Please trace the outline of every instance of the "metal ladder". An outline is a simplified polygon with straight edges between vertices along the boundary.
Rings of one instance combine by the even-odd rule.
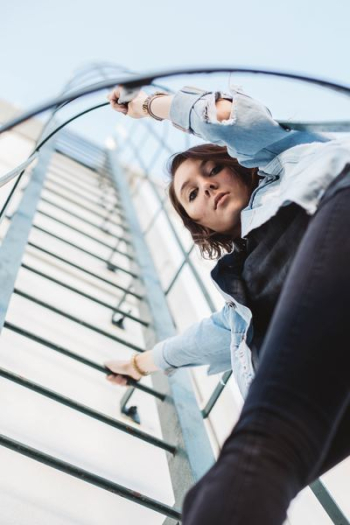
[[[40,278],[39,289],[49,282],[68,291],[73,302],[77,295],[92,303],[102,306],[110,312],[111,321],[120,328],[127,319],[132,333],[134,325],[140,325],[149,349],[158,340],[174,334],[172,321],[128,193],[127,183],[117,161],[103,151],[70,135],[70,143],[63,139],[53,147],[46,147],[24,191],[20,205],[10,221],[10,226],[0,248],[1,269],[0,274],[2,324],[4,328],[62,355],[104,374],[106,370],[103,365],[82,356],[38,334],[34,323],[29,331],[11,320],[11,292],[29,304],[33,303],[55,314],[56,319],[64,318],[115,342],[133,351],[141,352],[146,349],[131,342],[131,338],[113,334],[113,330],[105,330],[84,319],[84,313],[67,311],[56,306],[50,296],[44,299],[22,289],[17,283],[17,274],[19,270],[34,274]],[[162,440],[136,427],[117,420],[1,367],[0,376],[5,379],[97,420],[102,423],[166,451],[175,499],[174,508],[89,472],[2,435],[0,444],[35,460],[161,513],[169,518],[169,523],[180,520],[180,505],[186,490],[212,465],[213,456],[200,413],[186,373],[181,373],[168,380],[163,374],[155,375],[153,388],[134,381],[133,388],[142,391],[144,396],[153,396],[157,401],[163,436]],[[117,304],[108,303],[82,291],[77,277],[77,285],[73,286],[23,261],[27,250],[37,252],[68,268],[74,268],[83,279],[87,275],[121,295]],[[79,265],[47,247],[52,239],[62,246],[66,245],[107,267],[112,274],[108,280],[95,273],[86,265]],[[77,152],[84,157],[85,178],[58,168],[63,155],[76,159]],[[43,220],[75,234],[76,242],[43,226]],[[139,310],[139,315],[131,314],[126,307],[129,296],[137,303],[132,310]],[[31,240],[33,230],[38,232],[48,240],[44,243]],[[86,250],[82,241],[87,238],[97,246],[94,251]],[[120,275],[126,284],[118,284],[113,277],[114,272]],[[72,219],[80,221],[81,230],[71,224]],[[119,235],[108,232],[109,228],[120,231]],[[100,246],[103,252],[111,252],[108,257],[101,255]],[[95,234],[86,233],[86,226]],[[125,262],[116,264],[116,258]],[[95,219],[86,219],[88,214]],[[64,199],[66,204],[59,203]]]
[[[58,319],[65,319],[82,329],[113,341],[117,347],[139,352],[152,347],[158,341],[175,334],[174,325],[168,307],[166,298],[186,264],[191,268],[211,311],[215,308],[207,291],[189,257],[192,249],[186,251],[169,222],[184,258],[166,290],[162,289],[134,209],[125,171],[116,152],[105,150],[70,132],[65,131],[41,150],[38,163],[23,191],[23,197],[15,213],[7,218],[9,226],[0,249],[0,327],[56,353],[102,374],[107,374],[103,365],[64,346],[52,338],[44,337],[36,331],[35,323],[29,330],[11,321],[11,300],[13,296],[53,314]],[[0,444],[12,450],[146,507],[166,516],[165,523],[179,523],[181,519],[180,507],[185,493],[212,465],[214,458],[203,421],[210,414],[232,373],[225,373],[202,411],[198,407],[187,372],[181,369],[174,376],[154,375],[153,385],[133,382],[120,401],[120,411],[136,419],[134,412],[129,405],[132,395],[137,392],[156,400],[162,432],[162,438],[149,434],[134,424],[129,424],[84,405],[1,367],[0,376],[5,379],[61,404],[166,452],[175,503],[171,506],[136,492],[132,488],[121,485],[1,434]],[[17,283],[19,273],[24,271],[38,277],[43,288],[48,282],[69,292],[72,303],[69,309],[57,307],[49,294],[45,298],[29,293]],[[109,312],[110,330],[85,319],[80,310],[71,311],[76,297],[82,298],[92,306],[102,307]],[[75,282],[57,278],[26,261],[27,252],[44,257],[52,263],[75,273]],[[315,482],[313,489],[322,504],[335,523],[348,523],[320,482]],[[115,303],[106,301],[82,290],[81,283],[85,278],[104,285],[116,298]],[[81,254],[82,263],[62,255],[64,246]],[[164,204],[154,190],[160,206],[147,228],[151,228]],[[141,345],[131,341],[136,330],[141,334],[145,344]],[[96,264],[110,273],[109,277],[96,271]],[[83,170],[77,174],[71,169],[74,164],[81,166]],[[46,245],[53,243],[60,245],[63,250],[55,250]],[[37,232],[45,242],[39,242],[31,237]],[[94,251],[86,247],[85,241],[95,244]],[[91,265],[86,263],[87,259],[96,263]],[[63,230],[66,234],[57,233],[57,229]]]

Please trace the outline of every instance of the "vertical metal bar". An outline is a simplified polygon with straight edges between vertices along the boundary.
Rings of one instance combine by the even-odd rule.
[[[188,263],[191,270],[192,274],[201,290],[202,293],[211,311],[212,312],[217,311],[208,291],[205,286],[197,270],[190,259],[188,259]],[[140,164],[140,165],[145,172],[148,182],[158,202],[162,205],[162,200],[156,188],[156,186],[152,179],[147,175],[147,170],[144,166],[143,160],[140,156],[139,152],[135,145],[131,139],[129,139],[130,144],[135,156]],[[167,222],[171,230],[175,240],[185,258],[186,256],[186,251],[184,247],[168,214],[164,209],[164,215]]]
[[[214,456],[195,397],[187,370],[181,369],[167,379],[164,374],[154,374],[153,379],[154,384],[163,391],[167,391],[169,396],[163,403],[158,403],[158,408],[164,437],[171,437],[180,451],[169,463],[176,503],[181,502],[186,492],[193,482],[201,478],[214,462]],[[161,340],[173,335],[175,331],[171,315],[152,260],[141,231],[130,195],[125,175],[121,169],[116,151],[109,152],[109,162],[114,180],[119,192],[132,234],[136,257],[138,261],[145,288],[154,326],[154,331],[146,330],[147,346],[152,347],[157,340]]]
[[[135,390],[135,388],[133,387],[129,387],[125,392],[120,401],[120,411],[123,413],[125,413],[126,409],[126,405],[127,403],[130,399]]]
[[[166,199],[164,199],[159,207],[155,212],[152,217],[149,223],[143,231],[145,236],[146,235],[147,235],[153,227],[158,217],[161,213],[163,211],[164,205]]]
[[[346,517],[342,512],[320,480],[318,479],[310,485],[310,488],[327,514],[335,525],[349,525],[349,522]]]
[[[232,374],[232,371],[228,371],[223,374],[221,378],[210,397],[206,405],[202,410],[201,412],[204,419],[208,417],[209,416],[211,411],[214,407],[226,385],[227,385],[228,381]]]
[[[187,262],[188,262],[188,258],[191,253],[193,250],[195,245],[193,244],[190,249],[186,254],[183,261],[178,269],[175,274],[167,288],[165,292],[165,295],[168,295],[174,285],[176,281],[180,275],[182,270]]]
[[[0,288],[1,292],[0,305],[0,331],[2,330],[8,307],[13,291],[15,282],[21,263],[23,255],[40,197],[48,167],[52,156],[53,150],[52,146],[45,146],[42,151],[37,165],[34,169],[30,181],[25,190],[18,208],[13,217],[8,231],[4,240],[0,248]]]

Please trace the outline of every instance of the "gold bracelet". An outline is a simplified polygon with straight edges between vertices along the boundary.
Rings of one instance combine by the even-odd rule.
[[[131,364],[134,369],[139,375],[143,376],[147,376],[151,373],[150,372],[146,372],[141,369],[137,363],[136,358],[138,354],[134,353],[131,359]]]

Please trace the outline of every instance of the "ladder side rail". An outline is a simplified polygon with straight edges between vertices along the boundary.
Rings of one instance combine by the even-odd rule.
[[[163,373],[155,374],[153,378],[154,387],[168,395],[164,402],[157,402],[164,439],[170,439],[176,443],[178,452],[173,458],[169,458],[169,468],[172,481],[176,505],[180,505],[186,492],[193,483],[202,477],[214,462],[214,456],[196,400],[192,389],[188,372],[182,369],[178,371],[167,379]],[[116,151],[109,151],[108,157],[111,174],[117,188],[127,216],[130,229],[134,243],[134,248],[144,286],[153,323],[153,330],[146,330],[146,345],[153,345],[158,341],[174,335],[175,330],[163,291],[159,282],[155,268],[138,222],[130,194],[126,178],[119,164],[118,156]],[[146,308],[145,301],[140,308]]]

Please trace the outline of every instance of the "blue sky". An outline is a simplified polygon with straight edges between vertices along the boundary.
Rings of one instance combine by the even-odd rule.
[[[183,66],[214,65],[251,66],[301,72],[331,79],[350,84],[349,60],[350,38],[348,23],[350,19],[350,3],[346,0],[294,0],[290,2],[279,0],[238,0],[214,2],[191,0],[156,0],[125,2],[114,0],[85,1],[79,0],[30,0],[2,0],[2,15],[0,19],[0,58],[1,70],[0,97],[26,109],[56,95],[75,70],[88,62],[101,60],[116,62],[136,71],[142,71]],[[276,102],[277,111],[288,104],[289,96],[283,85],[260,88],[262,96],[267,96],[269,104]],[[306,111],[315,98],[311,94],[299,99]],[[344,118],[349,118],[349,105],[344,102]],[[320,101],[318,107],[324,110],[326,105]],[[343,111],[338,109],[337,117],[342,117]],[[92,117],[85,123],[88,130]],[[333,118],[326,111],[324,117]],[[107,115],[104,109],[100,115]]]

